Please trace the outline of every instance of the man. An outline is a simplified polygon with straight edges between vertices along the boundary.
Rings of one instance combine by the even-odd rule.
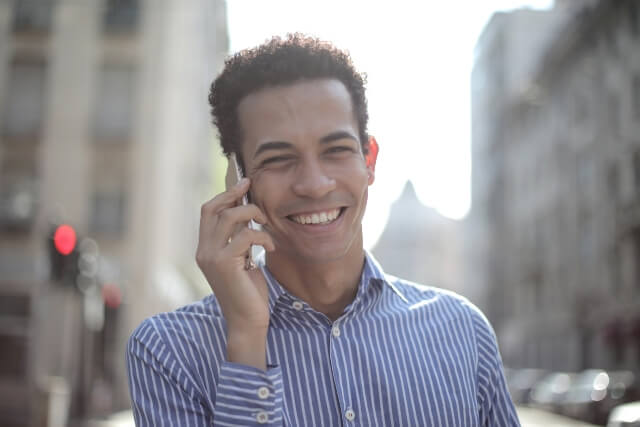
[[[225,154],[235,153],[247,177],[202,206],[197,261],[214,293],[200,302],[147,319],[130,337],[127,354],[132,402],[138,426],[234,426],[238,425],[301,426],[510,426],[519,424],[505,385],[496,339],[484,316],[464,298],[438,289],[419,286],[384,274],[372,256],[364,251],[361,225],[369,187],[373,183],[378,144],[367,135],[367,111],[363,78],[354,69],[348,55],[327,44],[299,35],[293,35],[232,56],[212,85],[209,100]],[[257,269],[245,269],[245,256],[253,244],[263,246],[266,252]],[[260,231],[246,227],[249,219],[263,225]],[[249,195],[250,204],[240,204],[243,194]]]

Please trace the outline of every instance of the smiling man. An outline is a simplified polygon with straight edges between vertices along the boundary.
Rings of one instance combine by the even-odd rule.
[[[368,119],[363,77],[355,70],[348,55],[330,45],[296,34],[284,39],[275,38],[264,45],[235,54],[212,85],[209,101],[225,155],[235,154],[247,177],[202,206],[197,261],[214,292],[211,296],[176,311],[158,315],[144,321],[129,339],[127,356],[132,404],[138,426],[235,426],[239,425],[300,426],[511,426],[519,424],[506,388],[495,336],[484,316],[464,298],[443,290],[414,284],[386,275],[372,256],[363,249],[362,226],[369,186],[374,183],[377,143],[366,131]],[[267,249],[256,269],[245,269],[245,256],[253,244]],[[262,225],[260,231],[245,227],[250,219]],[[246,193],[251,203],[239,203]]]

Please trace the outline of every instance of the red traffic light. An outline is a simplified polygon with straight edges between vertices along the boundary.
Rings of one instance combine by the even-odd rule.
[[[55,248],[60,254],[65,255],[69,255],[75,248],[77,239],[75,230],[71,226],[64,224],[57,227],[54,233],[53,239]]]
[[[115,309],[119,307],[122,301],[122,293],[118,285],[111,283],[105,283],[102,288],[102,295],[105,305],[111,309]]]

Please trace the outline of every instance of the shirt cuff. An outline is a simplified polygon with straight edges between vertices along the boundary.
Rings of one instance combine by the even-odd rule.
[[[270,365],[266,371],[250,366],[224,361],[220,368],[216,395],[214,424],[224,426],[229,425],[275,426],[283,424],[282,398],[283,388],[281,367]]]

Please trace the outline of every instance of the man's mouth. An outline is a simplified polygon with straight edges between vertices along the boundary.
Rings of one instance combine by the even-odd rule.
[[[306,225],[326,225],[331,223],[337,219],[343,212],[347,208],[338,208],[330,210],[298,215],[291,215],[287,217],[289,219],[299,224]]]

